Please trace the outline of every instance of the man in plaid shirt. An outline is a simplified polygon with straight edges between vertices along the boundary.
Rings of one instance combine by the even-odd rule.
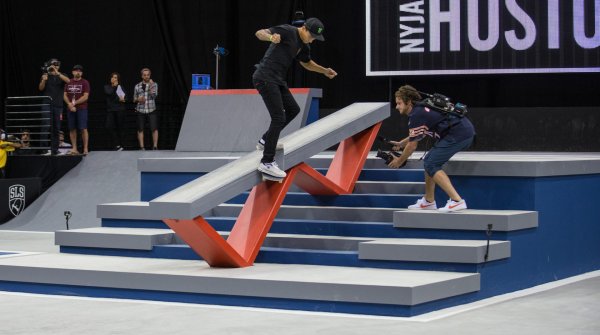
[[[137,119],[137,134],[139,145],[141,150],[144,150],[144,126],[147,119],[150,124],[152,135],[153,145],[152,149],[157,151],[158,137],[158,119],[155,100],[158,94],[158,84],[151,79],[151,71],[147,68],[142,68],[141,73],[142,81],[135,85],[133,98],[133,102],[137,103],[136,107]]]

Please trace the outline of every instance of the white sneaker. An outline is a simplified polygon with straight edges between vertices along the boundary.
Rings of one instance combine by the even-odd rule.
[[[286,177],[286,172],[285,172],[279,168],[276,162],[267,163],[263,163],[261,162],[258,167],[258,171],[273,176],[273,177],[282,178]]]
[[[53,153],[49,150],[46,151],[42,154],[40,155],[45,156],[49,156]]]
[[[450,199],[449,199],[445,207],[439,209],[440,212],[453,212],[461,210],[467,209],[467,205],[465,200],[463,199],[457,202]]]
[[[261,139],[260,139],[256,146],[256,149],[260,151],[263,151],[264,149],[264,144],[265,144],[263,140]],[[283,143],[278,142],[276,146],[276,150],[282,150],[283,148]]]
[[[425,198],[425,197],[420,198],[415,204],[408,206],[408,209],[425,210],[436,210],[437,208],[436,202],[428,202]]]

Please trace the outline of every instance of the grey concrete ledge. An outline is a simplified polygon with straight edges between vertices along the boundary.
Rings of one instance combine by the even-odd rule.
[[[256,297],[397,305],[409,306],[480,290],[480,274],[428,271],[416,271],[285,264],[258,264],[247,268],[227,269],[211,268],[203,261],[172,260],[63,254],[42,254],[0,259],[0,280],[30,283],[68,285],[125,289]]]
[[[151,250],[156,245],[172,244],[175,240],[175,234],[170,229],[152,229],[130,228],[118,228],[100,227],[98,228],[90,228],[70,230],[63,230],[55,232],[55,244],[61,246],[117,249],[140,250]]]
[[[361,222],[383,222],[392,223],[394,212],[400,210],[397,208],[380,208],[358,207],[331,207],[309,206],[302,206],[282,205],[277,215],[277,219],[295,219],[318,220],[338,221]],[[207,215],[215,217],[238,217],[243,205],[239,204],[222,204],[212,209]]]
[[[379,239],[377,240],[359,243],[359,259],[378,260],[401,261],[456,263],[465,263],[476,264],[485,262],[485,254],[487,246],[487,241],[465,240],[414,239]],[[510,241],[490,241],[488,261],[509,258],[511,254]]]
[[[503,231],[507,232],[525,229],[534,228],[538,226],[538,213],[534,211],[494,210],[475,210],[469,209],[452,213],[441,213],[437,211],[413,210],[408,210],[404,209],[395,212],[393,217],[394,227],[401,228],[437,229],[458,230],[474,230],[483,231],[487,230],[487,225],[492,224],[492,231]]]
[[[600,174],[600,153],[553,153],[531,152],[462,152],[454,156],[447,164],[445,171],[450,175],[473,176],[497,176],[520,177],[542,177],[595,174]]]
[[[197,156],[183,157],[174,156],[160,157],[148,157],[138,159],[138,171],[143,172],[185,173],[204,173],[212,171],[236,160],[248,154],[247,152],[237,153],[214,153],[207,152],[203,153],[196,153]],[[315,155],[305,161],[309,165],[314,168],[328,168],[331,162],[335,152],[323,152],[323,153]],[[382,159],[376,157],[376,152],[370,152],[364,166],[365,169],[380,169],[387,168]],[[417,158],[409,161],[406,168],[419,169],[423,167],[422,161]]]
[[[461,152],[454,156],[446,165],[445,170],[449,175],[474,176],[540,177],[572,175],[600,174],[600,154],[594,153],[553,153],[531,152]],[[140,158],[138,162],[138,170],[142,172],[209,172],[230,162],[248,153],[194,153],[195,157],[154,157]],[[310,158],[307,163],[316,168],[327,168],[335,152],[324,152]],[[387,168],[381,159],[375,157],[375,152],[371,152],[365,164],[365,169],[383,169]],[[422,160],[423,152],[415,152],[410,158],[407,168],[422,168]]]

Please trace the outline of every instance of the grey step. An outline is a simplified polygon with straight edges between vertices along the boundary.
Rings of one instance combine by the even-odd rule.
[[[331,236],[309,235],[283,234],[268,234],[262,247],[271,247],[293,249],[324,250],[349,251],[357,251],[361,242],[371,241],[375,238],[361,237],[351,237]]]
[[[204,294],[266,298],[297,299],[319,301],[364,303],[411,306],[480,290],[480,275],[475,273],[465,273],[340,267],[307,265],[267,264],[257,264],[251,267],[234,269],[212,268],[202,261],[155,259],[67,254],[39,254],[17,257],[0,258],[0,281],[125,289]]]
[[[55,244],[60,246],[134,250],[151,250],[154,245],[177,244],[186,244],[178,238],[172,230],[166,229],[122,228],[100,227],[81,229],[56,231],[55,236]],[[359,242],[370,241],[374,238],[354,237],[322,236],[316,235],[277,234],[268,234],[263,244],[264,247],[271,247],[297,249],[357,251]],[[230,232],[218,232],[225,240]]]
[[[356,185],[353,193],[366,194],[418,194],[420,195],[425,193],[425,182],[401,182],[379,181],[358,181]]]
[[[134,202],[108,203],[100,204],[96,206],[98,218],[111,219],[121,219],[144,220],[163,220],[165,217],[161,211],[149,206],[149,202],[139,201]],[[206,216],[207,212],[203,215]]]
[[[403,261],[433,262],[456,263],[482,263],[485,261],[486,245],[487,241],[471,240],[449,240],[427,239],[383,239],[359,243],[359,259],[380,260]],[[510,241],[490,241],[490,246],[488,260],[489,261],[507,258],[511,256]]]
[[[90,228],[70,230],[61,230],[55,232],[55,244],[61,246],[82,247],[120,249],[141,250],[150,250],[156,245],[172,244],[176,242],[175,235],[172,230],[168,229],[119,228],[99,227],[97,228]]]
[[[355,186],[353,193],[354,194],[416,194],[421,195],[425,193],[425,182],[403,182],[381,181],[358,181]],[[295,184],[290,187],[290,192],[305,192]]]
[[[452,213],[442,213],[435,211],[408,210],[404,209],[395,212],[393,217],[394,227],[401,228],[444,229],[455,230],[488,230],[487,225],[492,224],[492,231],[512,231],[538,227],[538,212],[534,211],[500,210],[475,210],[469,209]]]
[[[150,211],[149,202],[136,201],[134,202],[106,203],[97,205],[97,218],[114,219],[126,219],[149,220],[160,220],[164,218],[158,213],[154,213]]]
[[[342,221],[361,222],[392,222],[393,218],[394,212],[399,210],[399,208],[379,208],[357,207],[331,207],[309,206],[300,206],[282,205],[277,215],[278,219],[297,219],[320,220]],[[205,214],[215,217],[237,217],[239,214],[243,205],[241,204],[221,204]]]

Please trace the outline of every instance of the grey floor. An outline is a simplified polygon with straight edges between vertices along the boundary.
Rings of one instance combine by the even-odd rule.
[[[171,303],[37,295],[8,292],[0,292],[0,334],[230,334],[382,334],[386,333],[423,334],[600,334],[600,273],[592,273],[585,279],[561,286],[495,303],[486,301],[421,316],[412,319],[315,313]],[[59,252],[53,244],[53,233],[0,231],[0,251]]]

